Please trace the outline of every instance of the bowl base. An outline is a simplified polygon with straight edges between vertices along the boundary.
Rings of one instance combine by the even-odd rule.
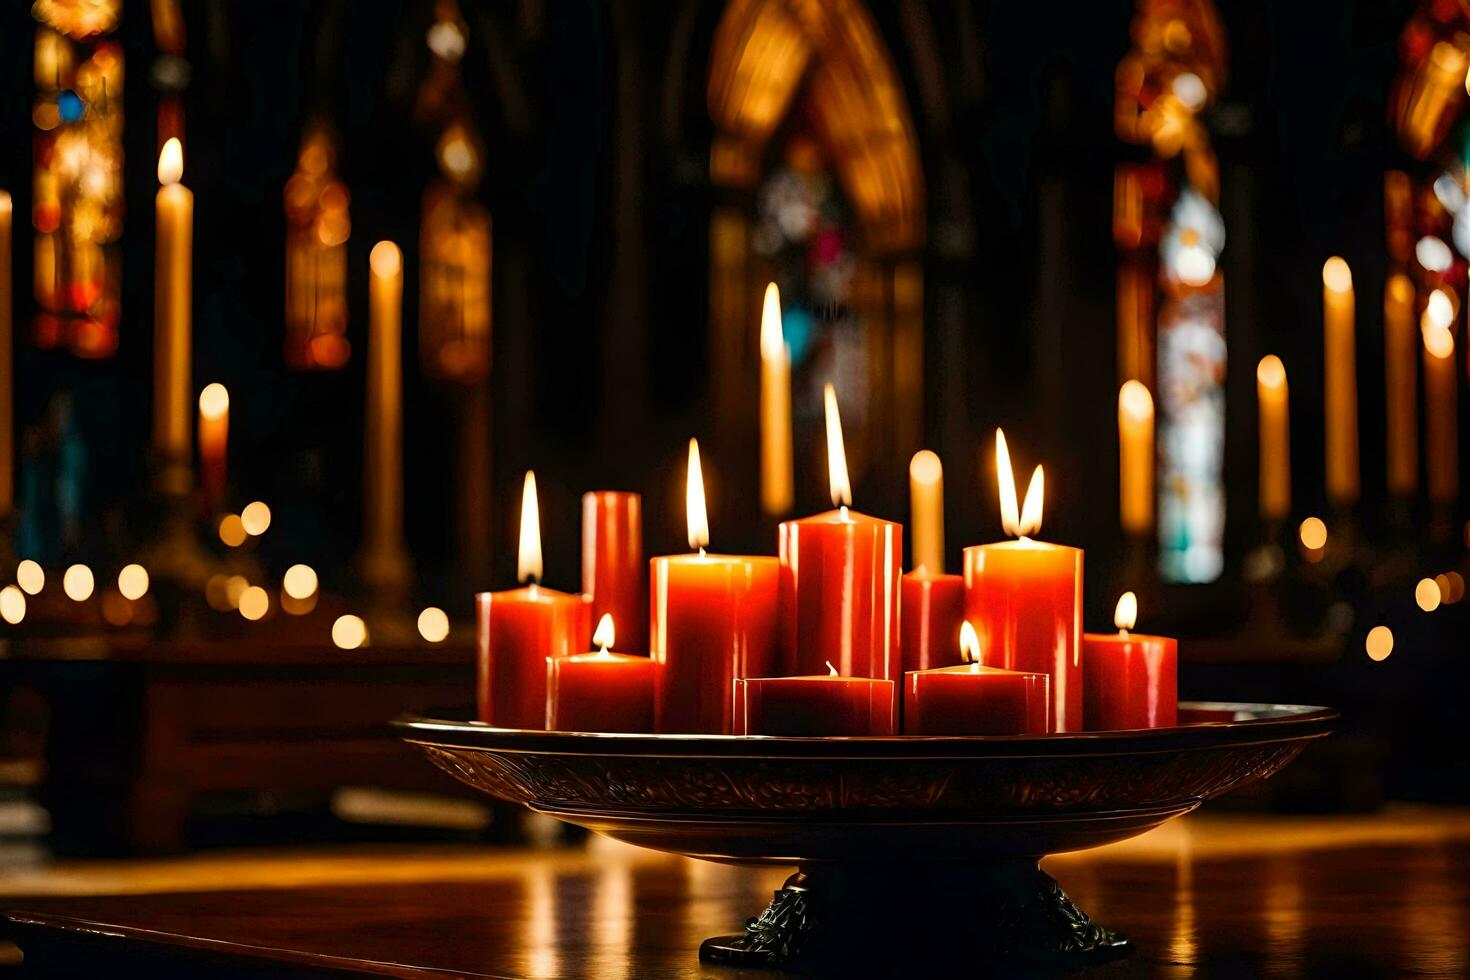
[[[779,889],[767,909],[747,922],[744,934],[711,938],[700,946],[700,959],[706,963],[774,968],[827,975],[913,975],[916,968],[950,967],[973,973],[1059,972],[1119,958],[1132,950],[1127,938],[1094,922],[1068,898],[1053,878],[1041,871],[1035,859],[1022,859],[980,864],[806,864]]]

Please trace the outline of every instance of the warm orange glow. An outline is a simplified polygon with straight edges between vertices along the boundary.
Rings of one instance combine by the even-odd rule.
[[[613,618],[610,613],[604,613],[598,623],[593,635],[592,644],[599,649],[601,653],[606,654],[609,648],[615,644],[615,630]]]
[[[829,485],[833,506],[851,506],[852,497],[838,403],[834,385],[827,382],[824,389]]]
[[[258,536],[262,534],[269,528],[271,521],[271,512],[267,504],[261,501],[255,501],[248,504],[241,511],[240,518],[245,532],[252,536]]]
[[[243,575],[231,575],[224,581],[224,594],[227,608],[232,610],[237,608],[245,592],[251,585]]]
[[[785,358],[785,348],[779,294],[777,284],[772,282],[767,285],[764,295],[760,332],[760,354],[763,359]]]
[[[247,533],[241,517],[236,514],[230,514],[221,519],[218,530],[219,537],[224,544],[229,547],[237,547],[243,544],[247,537]]]
[[[310,566],[298,563],[288,568],[283,577],[283,590],[291,599],[304,600],[316,593],[318,586],[318,576]]]
[[[148,573],[142,565],[135,563],[130,563],[121,569],[118,576],[118,589],[122,596],[129,600],[138,600],[148,591],[150,580]]]
[[[977,632],[968,621],[963,621],[960,630],[959,643],[962,660],[967,663],[978,664],[980,655],[980,646]]]
[[[205,419],[212,420],[218,419],[228,414],[229,404],[229,396],[226,388],[222,383],[214,382],[204,387],[199,395],[198,405],[201,416]]]
[[[386,279],[394,277],[400,274],[402,267],[402,253],[395,243],[385,240],[377,243],[370,252],[370,267],[373,274],[378,277]]]
[[[1448,328],[1453,322],[1455,315],[1455,302],[1444,289],[1435,289],[1429,294],[1421,322],[1426,328],[1431,327]]]
[[[921,450],[912,457],[910,465],[910,479],[925,485],[932,485],[939,482],[942,478],[942,463],[939,456],[931,450]]]
[[[1044,486],[1044,471],[1042,465],[1037,465],[1033,472],[1022,507],[1018,530],[1020,537],[1028,537],[1038,533],[1042,525]]]
[[[269,607],[269,597],[265,589],[260,586],[248,586],[240,596],[238,604],[238,609],[242,617],[250,621],[257,621],[264,617]]]
[[[13,625],[19,624],[25,617],[27,604],[24,592],[18,587],[14,585],[6,585],[0,592],[0,617],[7,623]]]
[[[348,614],[339,617],[334,621],[331,632],[333,642],[338,648],[350,650],[363,646],[368,641],[368,634],[365,622],[359,616]]]
[[[1271,354],[1262,358],[1258,364],[1256,375],[1258,382],[1262,387],[1274,389],[1279,388],[1286,383],[1286,374],[1283,362],[1277,355]]]
[[[1385,659],[1392,653],[1394,642],[1392,631],[1386,626],[1380,625],[1372,628],[1367,635],[1365,643],[1366,652],[1373,661],[1381,661]]]
[[[450,624],[447,614],[440,608],[431,606],[422,610],[417,619],[417,626],[420,636],[429,643],[440,643],[448,637],[450,630]]]
[[[1136,623],[1138,608],[1136,594],[1131,591],[1126,591],[1121,595],[1115,608],[1114,624],[1118,630],[1125,632],[1133,629]]]
[[[705,492],[697,439],[690,438],[686,479],[686,518],[688,542],[691,549],[701,551],[709,545],[710,536]]]
[[[63,578],[63,589],[66,595],[73,600],[79,602],[87,599],[92,595],[95,585],[94,575],[90,568],[83,564],[75,564],[66,569]]]
[[[16,582],[24,592],[33,595],[39,594],[44,587],[45,579],[45,574],[41,565],[33,560],[25,559],[18,564],[16,571]]]
[[[1345,293],[1352,289],[1353,285],[1351,270],[1345,260],[1337,256],[1333,256],[1327,260],[1324,265],[1322,275],[1324,286],[1329,290],[1336,293]]]
[[[1153,401],[1147,387],[1139,380],[1129,380],[1119,389],[1119,412],[1133,419],[1141,421],[1151,419],[1154,413]]]
[[[1417,584],[1415,590],[1415,602],[1422,611],[1431,612],[1439,607],[1443,598],[1441,589],[1436,580],[1429,578],[1423,578]]]
[[[1014,475],[1006,441],[1002,430],[998,428],[996,432],[995,454],[1002,528],[1007,535],[1020,537],[1019,523],[1020,525],[1019,510]]]
[[[1313,516],[1303,520],[1299,527],[1299,536],[1302,546],[1311,551],[1316,551],[1325,547],[1328,539],[1328,533],[1326,525],[1320,518]]]
[[[1452,331],[1448,327],[1431,324],[1426,320],[1423,329],[1423,341],[1426,352],[1435,358],[1443,360],[1452,356],[1454,352],[1454,340]]]
[[[539,525],[539,509],[534,471],[527,471],[524,482],[519,537],[518,560],[518,580],[523,583],[540,581],[543,571],[541,540]]]
[[[183,170],[183,154],[181,142],[177,137],[170,137],[165,143],[160,151],[157,169],[158,182],[163,185],[174,184],[181,181]]]

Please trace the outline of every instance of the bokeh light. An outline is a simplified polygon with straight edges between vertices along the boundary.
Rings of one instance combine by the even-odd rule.
[[[338,648],[350,650],[359,648],[367,642],[367,630],[365,622],[356,615],[347,614],[338,617],[333,624],[331,633],[333,642]]]
[[[241,594],[238,601],[238,608],[241,616],[250,621],[256,621],[264,617],[269,608],[269,597],[265,589],[259,586],[249,586]]]
[[[118,589],[122,596],[130,600],[140,599],[148,590],[150,581],[148,573],[142,565],[135,563],[130,563],[122,568],[118,577]]]
[[[13,625],[18,624],[24,619],[26,612],[26,599],[25,594],[17,585],[6,585],[0,592],[0,617],[7,623]]]
[[[417,621],[418,630],[423,639],[431,643],[439,643],[446,639],[449,633],[450,625],[447,615],[441,608],[431,606],[424,609],[420,612]]]
[[[298,563],[289,567],[283,577],[283,590],[290,598],[302,600],[307,598],[316,593],[318,586],[318,577],[316,573],[310,566]]]
[[[240,515],[230,514],[222,518],[218,530],[220,539],[227,547],[238,547],[246,541],[247,534]]]
[[[1392,632],[1387,626],[1380,625],[1374,627],[1368,632],[1365,643],[1366,652],[1373,661],[1384,661],[1393,651],[1394,640]]]
[[[1440,588],[1434,579],[1422,578],[1415,587],[1415,601],[1419,608],[1426,612],[1432,612],[1440,606],[1442,597]]]
[[[31,595],[39,594],[43,589],[45,581],[45,574],[41,565],[33,560],[27,559],[22,561],[17,565],[16,576],[17,584],[25,592]]]
[[[1324,548],[1327,542],[1328,534],[1326,525],[1320,518],[1314,516],[1304,519],[1301,523],[1299,529],[1299,536],[1302,546],[1310,551],[1318,551]]]
[[[255,501],[246,505],[241,512],[240,519],[245,533],[252,536],[258,536],[262,534],[269,528],[271,521],[271,512],[268,506],[262,501]]]
[[[84,564],[74,564],[65,571],[63,578],[63,589],[68,597],[78,602],[86,600],[92,595],[95,585],[94,575],[91,569]]]

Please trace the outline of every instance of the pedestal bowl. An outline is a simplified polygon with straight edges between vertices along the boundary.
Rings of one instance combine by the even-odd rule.
[[[395,722],[402,736],[453,776],[489,794],[629,843],[708,860],[745,864],[797,865],[798,871],[740,934],[707,939],[699,951],[704,961],[820,973],[897,973],[921,965],[1004,972],[1063,969],[1116,957],[1128,951],[1127,939],[1088,918],[1037,865],[1046,854],[1090,848],[1140,834],[1244,783],[1270,776],[1291,761],[1308,742],[1327,735],[1338,714],[1330,709],[1290,705],[1184,702],[1178,728],[1031,736],[807,738],[700,735],[636,735],[509,730],[457,718],[403,717]]]

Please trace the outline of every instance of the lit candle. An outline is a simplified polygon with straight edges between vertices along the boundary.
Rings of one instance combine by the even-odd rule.
[[[1438,505],[1452,504],[1458,496],[1457,398],[1453,332],[1450,327],[1452,314],[1449,303],[1435,304],[1432,297],[1422,319],[1425,399],[1425,451],[1429,500]]]
[[[1395,273],[1388,278],[1385,289],[1384,314],[1385,331],[1384,338],[1387,426],[1387,483],[1390,494],[1401,497],[1413,497],[1418,487],[1417,376],[1415,365],[1415,350],[1418,345],[1414,329],[1414,311],[1415,291],[1412,281],[1405,273]]]
[[[737,682],[737,734],[777,736],[884,736],[894,734],[896,706],[893,681],[840,676],[831,664],[826,673],[821,675],[742,679]]]
[[[1153,530],[1155,501],[1154,488],[1155,457],[1154,434],[1154,403],[1148,388],[1139,380],[1129,380],[1120,389],[1118,399],[1119,453],[1120,467],[1120,522],[1125,533],[1135,536],[1146,535]]]
[[[223,504],[227,470],[227,454],[229,419],[229,398],[227,390],[223,384],[216,382],[208,385],[201,391],[198,401],[199,418],[198,427],[198,444],[202,487],[210,503],[217,509]]]
[[[618,644],[614,649],[643,653],[647,650],[647,629],[648,595],[645,581],[646,567],[643,556],[641,520],[641,496],[636,493],[612,491],[592,491],[584,494],[582,500],[582,590],[590,605],[590,620],[601,621],[602,616],[610,614],[618,625],[616,633]]]
[[[942,462],[936,453],[923,449],[910,462],[911,519],[914,570],[901,578],[900,609],[902,663],[905,671],[959,664],[959,633],[964,604],[963,576],[944,573],[943,492]]]
[[[790,373],[789,352],[784,341],[778,288],[775,283],[769,283],[765,292],[760,331],[761,376],[761,499],[763,512],[769,516],[780,516],[789,513],[793,505],[794,493]]]
[[[1357,395],[1355,357],[1355,295],[1350,267],[1341,257],[1333,256],[1323,266],[1324,358],[1326,485],[1328,499],[1335,505],[1348,506],[1357,502],[1359,494]]]
[[[1089,731],[1111,731],[1173,726],[1177,724],[1177,641],[1172,638],[1131,633],[1138,613],[1136,598],[1132,592],[1125,592],[1118,602],[1115,612],[1116,634],[1084,634],[1083,643],[1085,725]]]
[[[775,673],[778,562],[771,557],[708,555],[709,531],[697,442],[691,438],[686,483],[686,513],[689,545],[695,554],[655,557],[650,561],[651,594],[650,645],[655,667],[655,731],[662,732],[733,734],[735,679]]]
[[[14,500],[14,457],[13,434],[14,398],[12,355],[13,345],[12,242],[13,206],[11,195],[6,191],[0,190],[0,523],[12,513]]]
[[[164,460],[175,466],[185,465],[190,452],[189,411],[191,384],[192,221],[193,193],[180,182],[183,170],[182,146],[176,137],[168,139],[160,152],[157,173],[161,185],[156,197],[156,228],[154,377],[154,448]]]
[[[369,323],[367,378],[367,412],[364,454],[364,554],[379,576],[391,577],[402,553],[402,351],[401,347],[403,272],[401,251],[392,241],[379,241],[370,252]]]
[[[1050,677],[1045,673],[1008,670],[979,664],[979,642],[976,632],[967,621],[962,627],[959,648],[965,662],[961,665],[905,673],[903,731],[910,735],[995,735],[1038,734],[1050,731]]]
[[[1051,725],[1054,731],[1076,732],[1083,726],[1083,697],[1080,657],[1080,634],[1083,550],[1032,540],[1041,527],[1044,477],[1041,465],[1035,469],[1019,514],[1014,478],[1003,432],[997,429],[996,460],[1003,528],[1018,540],[969,547],[963,552],[967,619],[978,633],[980,662],[989,666],[1050,675]]]
[[[569,657],[552,657],[547,659],[548,679],[548,730],[595,732],[653,732],[654,663],[649,657],[624,655],[608,652],[615,644],[614,618],[608,614],[602,614],[592,641],[598,651]]]
[[[1261,358],[1257,368],[1259,472],[1258,502],[1262,522],[1278,523],[1287,519],[1291,504],[1288,382],[1283,363],[1275,354]]]
[[[547,722],[547,660],[568,657],[579,651],[586,633],[587,608],[581,597],[539,586],[542,564],[538,506],[534,474],[528,471],[524,482],[518,554],[518,577],[524,588],[477,594],[477,712],[482,721],[505,728],[544,729]]]
[[[779,552],[781,564],[781,649],[785,674],[817,675],[831,662],[843,676],[897,680],[902,672],[899,637],[899,596],[902,526],[850,510],[851,494],[835,391],[830,383],[825,390],[829,484],[835,510],[779,524]]]

